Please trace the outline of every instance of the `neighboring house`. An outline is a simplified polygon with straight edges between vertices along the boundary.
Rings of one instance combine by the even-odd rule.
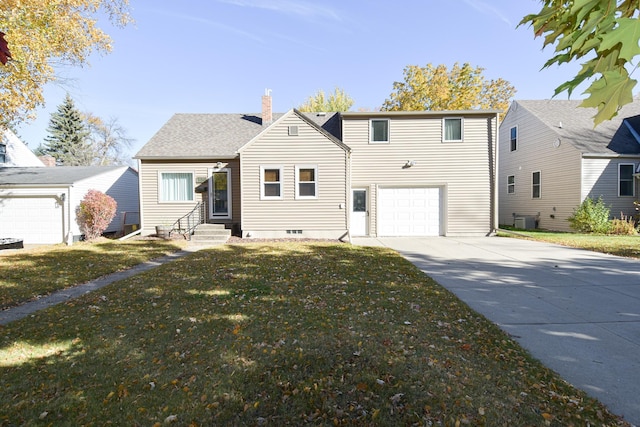
[[[79,240],[81,234],[76,219],[76,210],[89,189],[99,190],[114,198],[117,203],[117,214],[105,232],[122,232],[126,216],[127,223],[134,221],[139,224],[138,172],[127,166],[110,166],[106,167],[90,166],[62,166],[58,167],[0,167],[0,238],[11,238],[22,239],[25,244],[35,244],[70,243]]]
[[[262,114],[175,114],[135,156],[139,162],[143,235],[153,234],[157,225],[172,223],[202,202],[205,206],[207,222],[223,224],[241,237],[262,238],[293,237],[344,239],[353,236],[488,235],[498,225],[495,187],[497,120],[497,111],[302,113],[294,109],[282,114],[271,113],[271,96],[264,96]]]
[[[633,216],[635,212],[633,203],[638,197],[638,177],[640,161],[640,99],[635,99],[633,103],[625,105],[614,119],[602,123],[594,128],[593,119],[597,109],[577,107],[581,101],[546,100],[513,101],[500,127],[499,168],[499,224],[563,231],[571,230],[567,219],[586,197],[601,198],[611,209],[611,215],[619,218],[621,214]]]
[[[6,129],[0,136],[0,167],[43,167],[45,166],[33,152],[10,130]]]

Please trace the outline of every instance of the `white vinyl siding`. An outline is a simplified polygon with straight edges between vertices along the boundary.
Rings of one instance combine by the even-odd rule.
[[[614,217],[620,217],[621,214],[631,217],[637,213],[633,204],[635,197],[623,197],[619,196],[619,165],[624,164],[631,164],[630,159],[621,158],[617,159],[603,158],[585,158],[583,161],[583,171],[582,175],[583,187],[581,195],[582,199],[589,197],[596,199],[601,196],[603,201],[610,209],[610,214]],[[637,186],[637,181],[632,184]]]
[[[392,130],[392,147],[370,144],[368,135],[369,121],[366,117],[345,117],[343,121],[343,139],[351,148],[352,188],[365,188],[369,189],[370,213],[369,235],[377,236],[378,206],[379,188],[390,187],[404,188],[413,187],[441,187],[442,216],[441,233],[447,235],[485,235],[490,231],[492,218],[491,201],[491,175],[494,164],[489,161],[490,141],[496,142],[497,124],[494,114],[466,116],[464,122],[464,144],[442,144],[443,117],[439,115],[415,116],[411,115],[392,117],[390,126]],[[415,165],[409,168],[403,168],[409,159],[415,161]]]
[[[499,151],[499,174],[498,178],[499,202],[499,223],[505,225],[514,225],[515,216],[536,216],[540,228],[563,231],[571,231],[567,219],[572,213],[574,208],[580,204],[581,172],[581,153],[569,143],[556,144],[559,135],[553,130],[549,128],[523,107],[510,109],[500,126]],[[534,171],[541,171],[541,198],[532,198],[532,175]],[[511,130],[517,126],[517,149],[511,152]],[[514,178],[513,193],[509,193],[509,176]]]
[[[245,238],[249,232],[252,237],[287,237],[287,231],[302,231],[294,237],[320,236],[339,237],[346,232],[348,208],[348,186],[347,155],[343,149],[292,112],[275,123],[258,138],[241,150],[242,173],[241,182],[242,233]],[[261,199],[260,166],[276,165],[281,168],[281,200],[265,200]],[[302,167],[312,165],[316,168],[316,198],[297,198],[298,187],[297,166]],[[298,126],[298,136],[290,136],[288,130],[290,126]]]
[[[179,202],[194,201],[194,174],[191,172],[159,172],[159,189],[158,193],[160,202]]]

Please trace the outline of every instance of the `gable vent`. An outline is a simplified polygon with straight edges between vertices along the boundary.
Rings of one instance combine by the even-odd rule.
[[[298,126],[291,125],[293,126],[288,126],[288,135],[291,136],[298,136]]]

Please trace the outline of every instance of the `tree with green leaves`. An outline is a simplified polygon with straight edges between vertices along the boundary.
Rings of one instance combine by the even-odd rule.
[[[327,96],[323,90],[320,90],[316,93],[308,98],[306,102],[298,107],[298,110],[305,112],[346,112],[353,106],[354,100],[342,89],[336,87],[333,92]]]
[[[45,146],[39,147],[38,152],[42,154],[50,155],[55,158],[59,165],[69,166],[88,165],[93,164],[93,152],[88,138],[90,133],[81,114],[76,108],[72,98],[67,94],[63,102],[51,116],[47,130],[50,134],[45,137]]]
[[[614,117],[622,106],[633,101],[633,89],[638,81],[631,78],[628,68],[635,69],[634,61],[640,54],[640,21],[638,17],[640,3],[636,0],[541,0],[542,8],[538,13],[525,16],[519,25],[531,24],[535,37],[544,36],[543,47],[555,44],[555,55],[544,64],[544,68],[583,59],[587,59],[575,77],[557,87],[554,96],[567,90],[569,97],[575,88],[590,78],[597,76],[585,91],[589,96],[581,102],[580,107],[596,107],[598,111],[594,118],[595,125]]]
[[[461,66],[457,63],[449,70],[445,64],[435,66],[430,63],[425,66],[410,65],[404,68],[404,82],[393,82],[393,90],[389,97],[382,106],[382,111],[412,111],[431,110],[435,111],[452,110],[494,109],[506,112],[508,108],[510,100],[515,93],[515,88],[508,82],[500,78],[496,80],[487,80],[483,75],[484,68],[479,67],[473,68],[469,63],[465,63]]]
[[[0,126],[16,124],[33,117],[33,111],[39,106],[44,104],[43,88],[48,83],[60,80],[56,74],[55,67],[85,65],[93,51],[106,53],[112,50],[111,38],[99,28],[98,21],[105,23],[105,18],[115,25],[124,26],[131,22],[128,0],[3,0],[0,4],[0,29],[4,34],[4,39],[0,40],[0,48],[7,60],[5,65],[0,65]],[[7,41],[5,46],[1,40]]]

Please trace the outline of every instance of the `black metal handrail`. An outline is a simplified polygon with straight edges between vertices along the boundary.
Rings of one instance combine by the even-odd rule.
[[[176,232],[182,234],[186,239],[191,240],[191,236],[197,226],[205,222],[204,204],[202,202],[198,202],[192,211],[191,211],[177,220],[173,223],[169,232],[169,238],[172,232]]]

